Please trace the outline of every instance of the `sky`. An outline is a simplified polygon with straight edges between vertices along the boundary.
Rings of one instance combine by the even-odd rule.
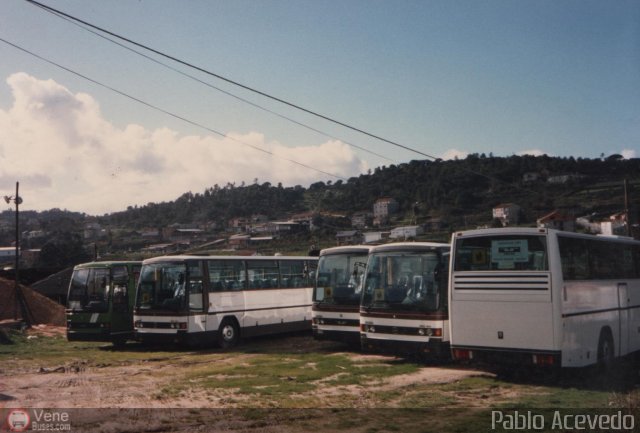
[[[506,156],[525,154],[591,158],[620,153],[627,158],[640,157],[640,5],[639,1],[543,0],[475,1],[395,0],[109,0],[39,0],[51,7],[205,70],[303,108],[305,112],[142,49],[135,49],[149,58],[127,49],[23,0],[1,0],[0,5],[0,196],[15,194],[15,184],[20,181],[21,209],[40,210],[57,208],[100,215],[150,203],[174,200],[185,192],[200,193],[213,185],[268,183],[290,186],[348,179],[379,167],[415,160],[463,158],[472,153]],[[308,110],[358,129],[363,133],[313,115]]]

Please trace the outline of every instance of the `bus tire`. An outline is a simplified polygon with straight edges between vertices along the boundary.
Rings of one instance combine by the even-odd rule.
[[[615,356],[613,338],[611,332],[609,328],[603,328],[600,334],[598,346],[597,359],[599,368],[603,373],[607,373],[611,371]]]
[[[228,349],[236,346],[239,340],[240,333],[238,325],[236,321],[229,318],[224,318],[219,327],[218,340],[218,345],[224,349]]]

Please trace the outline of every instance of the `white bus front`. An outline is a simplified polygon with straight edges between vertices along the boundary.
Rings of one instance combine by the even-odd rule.
[[[361,345],[364,350],[391,352],[406,355],[427,355],[435,358],[448,357],[449,351],[447,296],[447,270],[449,258],[449,244],[415,242],[388,244],[375,247],[371,250],[367,264],[365,284],[360,309]]]
[[[143,342],[160,343],[166,342],[185,343],[195,343],[206,331],[207,314],[204,309],[206,293],[203,293],[203,277],[202,262],[198,260],[191,260],[177,259],[172,259],[144,262],[139,279],[134,317],[134,326],[136,339]]]
[[[367,258],[370,247],[364,246],[344,246],[325,249],[320,252],[316,283],[313,296],[313,335],[316,340],[335,340],[360,345],[360,331],[359,312],[361,295]]]

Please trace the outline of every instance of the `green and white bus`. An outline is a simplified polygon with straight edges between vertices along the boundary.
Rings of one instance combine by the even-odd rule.
[[[109,341],[116,345],[122,345],[129,339],[133,339],[133,308],[135,300],[135,289],[141,266],[141,262],[129,261],[106,261],[102,262],[92,262],[78,265],[74,268],[68,292],[66,313],[67,321],[67,341]]]

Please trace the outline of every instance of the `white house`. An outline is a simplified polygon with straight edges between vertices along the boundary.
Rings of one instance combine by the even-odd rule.
[[[492,214],[494,219],[499,219],[503,226],[508,226],[518,224],[519,220],[519,216],[521,208],[517,205],[512,203],[504,203],[506,204],[501,204],[493,208]]]
[[[424,233],[424,229],[421,226],[416,225],[412,226],[407,226],[399,227],[392,229],[390,234],[390,238],[395,239],[404,239],[413,238]]]

